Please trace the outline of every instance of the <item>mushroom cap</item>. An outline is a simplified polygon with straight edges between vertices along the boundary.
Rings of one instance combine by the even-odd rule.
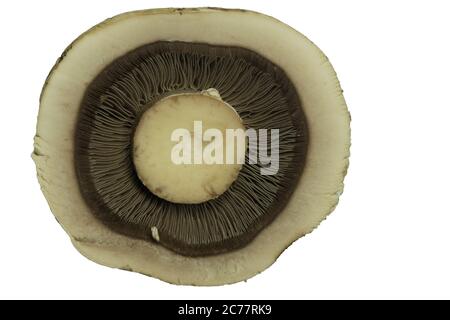
[[[139,272],[171,283],[193,285],[218,285],[245,280],[259,273],[271,265],[290,244],[311,231],[334,209],[343,190],[343,181],[347,170],[350,144],[350,118],[335,71],[325,55],[307,38],[287,25],[271,17],[251,11],[210,8],[191,8],[187,9],[160,9],[129,12],[111,18],[86,31],[66,49],[48,76],[41,95],[35,146],[33,156],[42,190],[54,215],[70,237],[75,247],[88,259],[107,266]],[[75,131],[81,102],[87,86],[104,68],[117,58],[139,46],[161,40],[195,42],[247,48],[265,57],[284,70],[298,92],[308,124],[309,134],[308,153],[302,175],[290,199],[282,212],[245,247],[222,254],[200,257],[189,257],[178,254],[155,243],[126,236],[113,231],[95,217],[83,198],[80,191],[74,164],[74,147]]]

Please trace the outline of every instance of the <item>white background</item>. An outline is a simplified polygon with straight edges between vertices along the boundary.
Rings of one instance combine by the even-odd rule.
[[[450,298],[450,169],[449,139],[450,135],[450,5],[444,1],[196,1],[47,1],[1,1],[0,38],[0,119],[1,123],[0,238],[0,298],[116,298],[177,299],[342,298]],[[293,244],[268,270],[246,282],[221,287],[203,288],[175,286],[137,274],[106,268],[86,260],[72,246],[67,236],[54,219],[40,190],[31,156],[40,90],[48,72],[63,49],[82,32],[104,19],[124,11],[165,6],[208,6],[239,7],[263,12],[284,21],[309,37],[327,54],[338,73],[352,117],[352,155],[344,193],[337,209],[316,231]]]

